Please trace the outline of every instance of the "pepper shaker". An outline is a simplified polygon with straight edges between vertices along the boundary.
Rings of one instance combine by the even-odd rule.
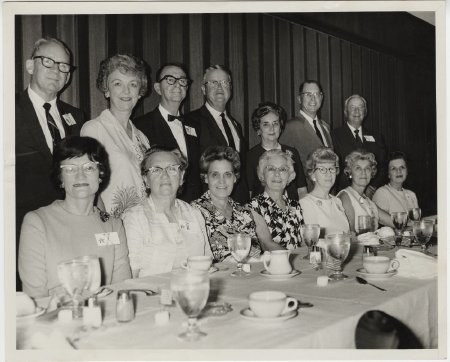
[[[129,290],[119,290],[117,295],[116,312],[116,320],[119,322],[128,322],[134,319],[134,308],[133,301],[130,294]]]

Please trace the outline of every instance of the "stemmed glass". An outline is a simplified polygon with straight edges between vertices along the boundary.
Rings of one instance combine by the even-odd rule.
[[[373,231],[373,220],[371,216],[367,215],[359,215],[358,218],[358,235],[360,235],[368,232]]]
[[[228,236],[227,241],[228,247],[231,252],[232,256],[234,257],[237,262],[237,270],[232,273],[231,272],[231,276],[242,277],[247,276],[250,274],[243,271],[242,268],[243,261],[248,257],[250,251],[251,245],[251,239],[250,235],[243,233],[236,233]]]
[[[197,319],[207,302],[210,290],[209,275],[208,271],[204,271],[193,269],[179,269],[174,271],[173,271],[170,284],[173,296],[183,313],[187,315],[188,319],[188,325],[186,331],[178,335],[179,338],[185,341],[197,341],[207,334],[199,330],[197,323]]]
[[[82,317],[82,308],[81,308],[83,299],[82,294],[83,290],[88,288],[91,277],[91,265],[89,260],[78,260],[74,259],[69,261],[61,262],[57,265],[57,271],[58,277],[63,286],[72,298],[72,312],[73,318],[78,318]]]
[[[92,293],[98,290],[101,284],[101,271],[100,266],[99,259],[97,256],[93,255],[89,255],[87,256],[83,256],[75,258],[74,260],[88,261],[90,263],[90,267],[91,275],[88,285],[86,289]]]
[[[392,212],[391,214],[391,218],[393,222],[395,229],[396,239],[395,237],[395,242],[397,246],[401,246],[402,242],[402,237],[403,231],[407,224],[408,220],[408,213],[404,212]]]
[[[335,280],[341,280],[349,277],[342,272],[342,264],[348,256],[350,249],[351,242],[350,241],[350,234],[346,233],[339,233],[335,234],[330,234],[326,235],[326,246],[328,255],[335,259],[339,261],[338,267],[339,269],[332,274],[329,278]]]
[[[412,208],[408,210],[408,216],[411,221],[419,221],[421,218],[421,209],[419,208]]]
[[[320,225],[318,224],[304,224],[306,225],[301,225],[300,228],[301,236],[308,248],[308,253],[307,255],[302,258],[304,259],[310,259],[310,257],[311,247],[315,246],[318,241],[320,234]]]
[[[419,221],[413,221],[412,224],[413,230],[413,234],[418,243],[421,245],[421,251],[426,254],[427,245],[433,233],[434,227],[434,222],[431,220],[425,220],[423,219]]]

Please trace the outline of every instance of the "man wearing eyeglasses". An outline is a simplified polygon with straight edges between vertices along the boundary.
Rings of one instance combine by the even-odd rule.
[[[320,84],[314,80],[306,80],[300,85],[297,100],[300,106],[300,110],[298,116],[288,121],[284,130],[280,138],[280,142],[296,148],[300,155],[301,160],[307,184],[308,192],[312,191],[313,185],[307,173],[306,166],[306,161],[309,154],[316,149],[324,146],[333,148],[332,138],[331,138],[329,125],[324,121],[319,118],[318,113],[321,107],[324,96]]]
[[[184,118],[180,111],[181,105],[185,98],[191,81],[188,77],[183,65],[178,63],[167,63],[162,66],[156,74],[156,80],[154,84],[154,88],[156,92],[160,97],[160,104],[152,111],[134,120],[133,122],[137,128],[141,130],[147,137],[151,145],[157,145],[173,149],[178,148],[188,160],[188,168],[186,171],[186,180],[179,198],[187,202],[197,199],[201,194],[201,185],[198,161],[200,157],[200,152],[198,136],[195,128],[185,122]]]
[[[22,221],[26,213],[46,205],[63,196],[61,191],[56,190],[50,180],[50,173],[54,145],[64,138],[71,135],[79,135],[81,127],[86,120],[82,111],[60,100],[58,96],[69,81],[73,69],[70,52],[64,43],[54,38],[43,38],[36,41],[30,59],[26,60],[26,70],[30,76],[30,83],[26,90],[16,94],[15,113],[16,192],[16,239],[18,243]]]
[[[383,136],[378,133],[370,131],[362,126],[367,114],[367,102],[362,96],[355,94],[345,100],[344,107],[344,114],[347,122],[343,126],[336,128],[331,132],[336,152],[339,158],[342,171],[345,167],[345,157],[353,151],[359,149],[364,149],[374,154],[377,162],[377,173],[368,186],[365,192],[367,196],[371,198],[378,187],[384,185],[386,176],[386,158],[387,152],[385,142]],[[342,172],[337,178],[338,191],[345,188],[350,185],[350,181]]]
[[[246,181],[243,162],[245,159],[246,146],[243,135],[241,126],[228,112],[226,108],[232,93],[232,81],[230,72],[224,66],[218,65],[213,65],[205,70],[201,89],[205,98],[205,104],[200,108],[189,113],[186,117],[190,123],[194,125],[199,133],[199,138],[201,153],[209,146],[228,146],[239,152],[241,163],[241,170],[240,177],[235,186],[231,197],[236,201],[243,203],[247,202],[249,198],[249,193]]]

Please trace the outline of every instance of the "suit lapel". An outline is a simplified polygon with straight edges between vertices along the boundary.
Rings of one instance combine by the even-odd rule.
[[[157,127],[156,129],[158,129],[160,133],[160,139],[165,140],[166,145],[167,144],[172,144],[178,148],[178,144],[170,128],[167,123],[164,119],[159,109],[156,109],[157,115],[156,120],[155,118]],[[183,129],[184,131],[184,127],[183,125]]]
[[[202,111],[205,117],[206,125],[210,132],[213,136],[218,142],[219,145],[227,146],[228,144],[219,127],[218,126],[216,121],[212,115],[206,107],[207,106],[202,106]]]

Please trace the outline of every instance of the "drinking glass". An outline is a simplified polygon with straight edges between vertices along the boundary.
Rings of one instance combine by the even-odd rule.
[[[248,234],[242,233],[237,233],[232,235],[228,236],[227,241],[228,247],[231,252],[232,256],[234,257],[237,262],[237,270],[232,273],[231,272],[231,276],[242,277],[250,275],[242,270],[242,265],[245,260],[248,256],[250,251],[251,245],[251,238]]]
[[[408,210],[408,216],[411,221],[419,221],[421,218],[421,209],[419,208],[412,208]]]
[[[412,224],[413,230],[413,234],[416,240],[421,246],[421,251],[425,253],[426,253],[427,245],[433,233],[434,227],[434,222],[431,220],[427,220],[423,219],[419,221],[413,221]]]
[[[90,263],[91,276],[87,287],[87,290],[93,293],[99,289],[101,284],[101,272],[99,259],[97,256],[93,255],[89,255],[87,256],[83,256],[75,258],[74,260],[78,260],[87,261]]]
[[[318,224],[304,224],[306,225],[301,225],[300,228],[301,236],[308,248],[308,253],[307,255],[302,258],[304,259],[310,259],[310,255],[311,249],[314,245],[315,246],[319,239],[320,233],[320,225]]]
[[[179,269],[172,272],[172,275],[170,285],[173,295],[173,297],[184,314],[186,314],[188,318],[188,325],[186,331],[178,335],[181,340],[188,341],[197,341],[207,334],[199,330],[197,323],[197,319],[207,302],[210,290],[209,275],[208,271],[204,271],[192,269]]]
[[[394,224],[396,237],[395,238],[395,242],[397,246],[401,246],[402,242],[402,237],[403,231],[407,224],[408,220],[408,213],[404,212],[392,212],[391,214],[391,218]]]
[[[328,255],[335,259],[339,262],[338,269],[328,278],[335,280],[341,280],[349,277],[342,272],[342,264],[348,256],[350,249],[351,242],[350,238],[350,234],[346,233],[338,233],[334,234],[330,234],[326,235],[326,246]]]
[[[57,271],[58,277],[63,286],[72,298],[72,310],[73,318],[78,318],[82,317],[82,308],[81,308],[83,299],[82,294],[83,290],[88,288],[91,276],[91,263],[87,260],[75,260],[60,262],[57,266]]]
[[[358,233],[356,234],[360,235],[368,232],[373,231],[373,220],[371,216],[367,215],[359,215],[358,218]]]

